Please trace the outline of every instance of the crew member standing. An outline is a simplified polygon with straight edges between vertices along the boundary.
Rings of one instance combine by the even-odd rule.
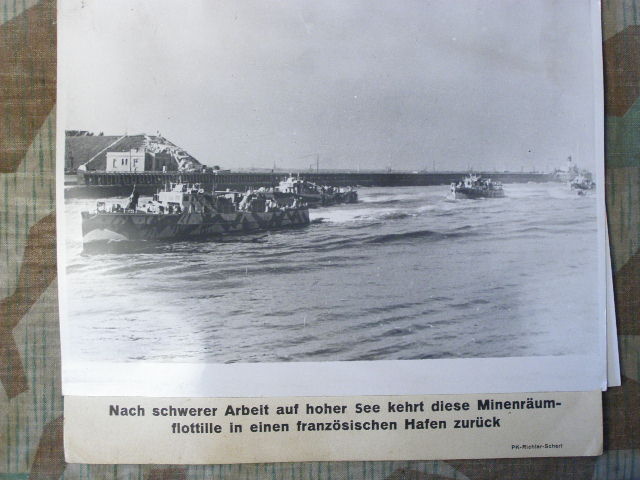
[[[128,203],[126,209],[135,211],[137,209],[139,197],[139,193],[136,189],[136,185],[134,184],[133,190],[130,196],[129,195]]]

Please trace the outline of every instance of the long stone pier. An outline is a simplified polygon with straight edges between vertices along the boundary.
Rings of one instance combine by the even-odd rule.
[[[251,188],[270,187],[276,186],[287,174],[281,172],[273,173],[235,172],[154,172],[129,173],[86,172],[77,174],[75,183],[66,181],[65,198],[100,198],[129,195],[133,186],[142,194],[152,194],[169,182],[199,183],[208,189],[224,190],[228,189],[243,191]],[[323,185],[364,187],[371,186],[386,187],[443,185],[460,180],[466,172],[439,172],[421,173],[399,172],[374,172],[370,173],[348,172],[291,172],[309,181]],[[551,173],[522,172],[474,172],[481,175],[503,183],[549,182],[555,179]]]

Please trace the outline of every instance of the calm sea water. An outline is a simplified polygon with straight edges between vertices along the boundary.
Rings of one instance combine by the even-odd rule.
[[[311,210],[313,224],[306,228],[275,232],[258,239],[237,237],[224,242],[183,242],[164,245],[148,253],[82,255],[79,211],[95,207],[93,200],[68,200],[66,204],[67,236],[67,281],[65,288],[69,301],[65,353],[75,360],[106,361],[178,361],[241,362],[408,359],[553,355],[573,354],[596,348],[597,283],[596,196],[579,197],[561,184],[506,184],[506,199],[446,200],[448,187],[360,188],[360,204]]]

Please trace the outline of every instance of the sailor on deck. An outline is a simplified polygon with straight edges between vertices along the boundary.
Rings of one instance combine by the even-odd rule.
[[[130,196],[129,195],[128,203],[126,207],[127,210],[131,210],[135,211],[137,209],[139,197],[139,192],[136,191],[136,185],[134,184],[133,190]]]
[[[253,194],[245,194],[238,206],[239,210],[244,211],[248,210],[250,203],[254,196]]]

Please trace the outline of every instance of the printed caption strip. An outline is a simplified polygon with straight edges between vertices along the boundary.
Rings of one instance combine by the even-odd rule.
[[[176,464],[240,463],[328,460],[388,460],[562,456],[582,456],[599,455],[602,451],[602,420],[601,393],[597,391],[518,394],[402,396],[263,398],[202,398],[86,397],[66,396],[65,401],[65,452],[69,462],[138,464],[161,463],[168,458]]]

